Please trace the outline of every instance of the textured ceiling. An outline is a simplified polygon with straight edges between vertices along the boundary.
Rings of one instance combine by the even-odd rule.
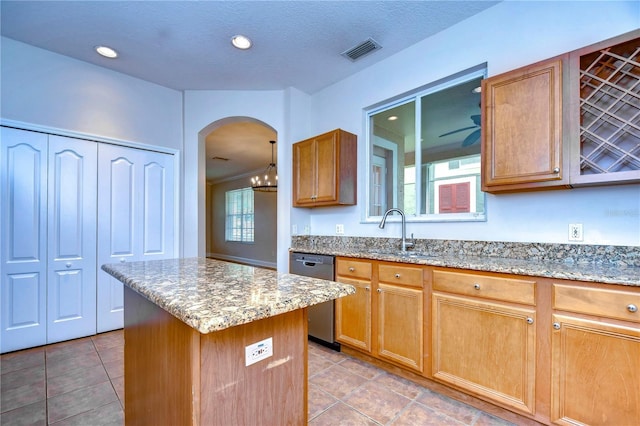
[[[312,94],[416,43],[494,5],[497,1],[177,1],[17,1],[1,0],[0,5],[0,33],[6,37],[177,90],[280,90],[290,87]],[[207,179],[215,181],[253,171],[268,164],[272,155],[267,141],[278,138],[273,130],[250,123],[231,123],[207,137]],[[382,45],[382,49],[353,62],[340,55],[370,37]],[[231,47],[230,39],[234,34],[245,34],[253,40],[254,46],[245,52]],[[119,50],[120,56],[115,60],[99,57],[93,48],[100,43]],[[212,156],[229,157],[229,161],[211,161]]]
[[[16,40],[111,69],[174,89],[251,90],[275,90],[293,87],[311,94],[493,5],[496,1],[14,1],[2,0],[1,5],[1,34]],[[341,56],[342,52],[366,40],[369,36],[382,45],[382,49],[353,62]],[[255,44],[249,51],[239,51],[231,46],[229,38],[238,33],[248,35]],[[121,56],[115,60],[100,58],[92,49],[99,44],[106,44],[118,50]]]

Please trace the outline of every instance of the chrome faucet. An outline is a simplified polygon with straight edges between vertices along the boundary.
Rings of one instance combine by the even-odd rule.
[[[405,216],[404,212],[400,209],[396,208],[390,208],[385,212],[383,217],[379,225],[379,229],[383,229],[385,225],[387,217],[391,212],[396,212],[401,215],[402,231],[402,246],[401,251],[404,252],[408,249],[414,247],[414,243],[412,240],[411,242],[407,241],[406,236],[406,225]],[[413,241],[413,233],[412,232],[411,237]]]

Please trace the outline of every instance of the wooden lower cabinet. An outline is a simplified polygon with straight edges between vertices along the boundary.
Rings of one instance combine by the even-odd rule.
[[[335,333],[337,341],[369,353],[371,352],[371,282],[337,276],[336,279],[339,282],[353,285],[356,289],[356,293],[336,300],[335,303]]]
[[[380,283],[377,290],[378,296],[378,354],[380,358],[388,360],[421,372],[423,371],[423,350],[424,346],[423,337],[423,290],[419,289]]]
[[[636,327],[628,327],[563,315],[553,315],[554,327],[552,338],[552,422],[562,425],[634,425],[640,423],[640,329]]]
[[[535,364],[536,344],[535,309],[525,308],[442,293],[432,293],[432,373],[434,379],[454,386],[475,395],[497,402],[506,407],[532,415],[535,410]]]

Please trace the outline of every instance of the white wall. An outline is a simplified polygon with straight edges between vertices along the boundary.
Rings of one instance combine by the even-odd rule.
[[[182,149],[182,93],[116,72],[2,37],[1,42],[1,85],[0,112],[2,119],[25,123],[52,129],[58,129],[83,135],[133,142],[137,144],[166,147],[178,150]]]
[[[361,223],[365,203],[365,158],[364,109],[372,105],[486,61],[489,75],[494,75],[588,45],[635,29],[640,27],[640,2],[530,2],[506,1],[495,6],[358,73],[325,89],[312,97],[314,123],[307,136],[340,127],[359,136],[359,183],[358,206],[345,208],[316,208],[296,217],[297,222],[310,224],[310,233],[314,235],[334,235],[336,223],[345,224],[345,235],[399,237],[400,225],[391,224],[381,230],[374,224]],[[619,186],[487,196],[487,221],[460,223],[416,223],[407,225],[407,232],[421,238],[567,243],[568,223],[584,223],[584,243],[593,244],[640,245],[640,185]]]

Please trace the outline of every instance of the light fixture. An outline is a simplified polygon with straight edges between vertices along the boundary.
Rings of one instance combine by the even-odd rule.
[[[265,170],[262,178],[258,176],[251,178],[252,187],[254,191],[267,192],[277,192],[277,167],[274,161],[274,146],[276,142],[272,140],[268,142],[271,144],[271,162]]]
[[[398,117],[394,115],[390,116],[388,118],[389,121],[394,121],[398,119]]]
[[[478,86],[472,89],[472,93],[481,93],[481,86]]]
[[[95,48],[96,52],[102,56],[107,58],[114,59],[118,57],[118,53],[113,49],[107,46],[95,46]]]
[[[239,49],[244,50],[249,49],[252,45],[252,44],[251,40],[247,37],[243,35],[236,35],[231,38],[231,42],[233,46]]]

